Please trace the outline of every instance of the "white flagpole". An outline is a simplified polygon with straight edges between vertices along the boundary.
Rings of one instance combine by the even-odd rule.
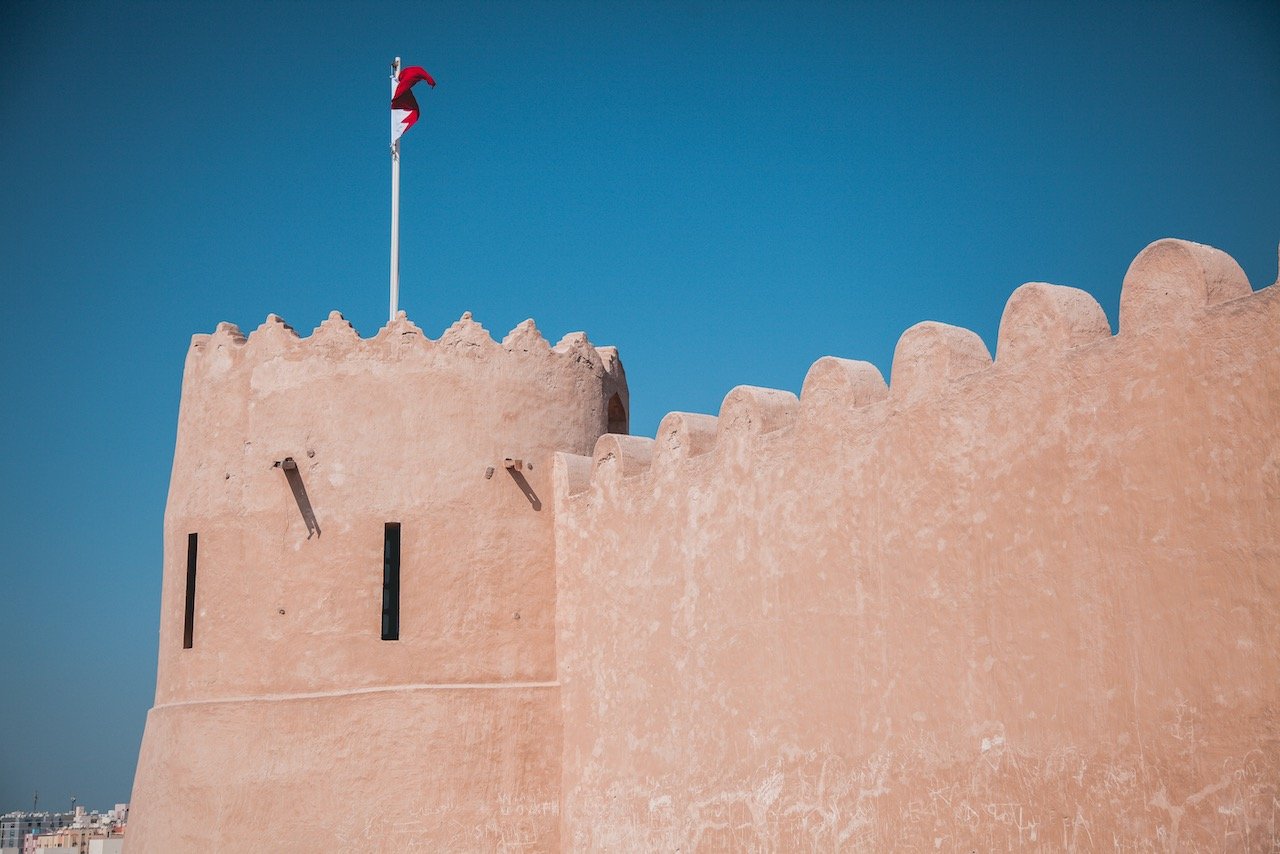
[[[395,113],[389,110],[391,117],[393,141],[391,145],[392,195],[390,279],[390,320],[395,321],[398,310],[399,270],[399,140],[395,138]],[[400,58],[396,57],[392,65],[391,92],[393,98],[397,87],[401,64]]]

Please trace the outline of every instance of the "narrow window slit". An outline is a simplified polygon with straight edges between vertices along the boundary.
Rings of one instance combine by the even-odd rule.
[[[195,594],[198,542],[198,533],[188,533],[187,563],[185,596],[183,648],[188,649],[193,648],[193,640],[195,609]]]
[[[381,640],[399,640],[400,609],[400,558],[401,524],[390,522],[385,524],[384,539],[384,561]]]

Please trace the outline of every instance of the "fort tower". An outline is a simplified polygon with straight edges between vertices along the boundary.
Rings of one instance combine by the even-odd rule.
[[[365,341],[335,312],[306,340],[273,315],[247,339],[230,323],[194,338],[186,361],[177,442],[167,509],[158,679],[139,764],[129,851],[252,850],[270,839],[310,850],[368,850],[369,839],[389,847],[491,848],[506,839],[555,848],[559,824],[560,708],[556,683],[554,541],[550,486],[553,452],[589,453],[601,433],[626,430],[627,390],[617,353],[571,334],[553,349],[528,320],[497,344],[468,314],[433,342],[402,316]]]

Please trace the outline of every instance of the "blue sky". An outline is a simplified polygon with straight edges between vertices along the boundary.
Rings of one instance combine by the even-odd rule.
[[[419,93],[425,116],[404,140],[401,307],[433,337],[468,309],[498,337],[530,315],[552,340],[574,329],[620,348],[632,388],[633,432],[650,435],[667,410],[716,412],[726,391],[741,383],[798,390],[809,365],[824,354],[871,360],[886,374],[898,334],[924,318],[974,328],[992,347],[1005,298],[1023,281],[1049,281],[1090,290],[1115,322],[1120,281],[1131,258],[1153,239],[1178,235],[1231,252],[1259,288],[1274,281],[1280,232],[1280,5],[1273,3],[354,3],[9,3],[0,4],[0,273],[6,329],[0,337],[0,652],[0,812],[29,805],[34,788],[48,807],[125,801],[154,681],[162,522],[185,348],[190,335],[229,319],[248,331],[275,311],[305,334],[337,307],[368,337],[385,320],[389,210],[387,68],[395,54],[434,73],[439,88]]]

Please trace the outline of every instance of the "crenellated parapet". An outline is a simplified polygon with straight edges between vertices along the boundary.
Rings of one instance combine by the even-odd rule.
[[[553,347],[543,336],[532,319],[523,320],[499,342],[467,311],[437,339],[431,339],[401,311],[370,338],[362,338],[340,312],[334,311],[306,338],[274,313],[247,336],[233,323],[220,322],[212,334],[193,334],[188,361],[189,367],[217,372],[235,363],[249,365],[276,358],[371,359],[394,360],[429,357],[434,359],[499,357],[505,354],[545,358],[549,364],[559,363],[609,379],[616,385],[626,384],[615,347],[595,347],[582,332],[569,332]]]
[[[724,457],[730,448],[768,446],[771,453],[787,453],[779,438],[871,408],[881,424],[895,411],[928,405],[981,388],[984,395],[998,394],[1002,385],[1024,391],[1028,383],[1053,382],[1053,370],[1077,360],[1102,374],[1122,366],[1135,350],[1155,349],[1171,356],[1192,348],[1197,337],[1239,335],[1222,324],[1248,306],[1275,314],[1278,299],[1274,286],[1254,292],[1238,263],[1218,249],[1182,240],[1164,239],[1149,245],[1131,264],[1121,291],[1119,333],[1113,335],[1104,311],[1093,297],[1081,289],[1037,282],[1024,284],[1010,295],[1002,315],[994,361],[981,338],[970,330],[932,321],[918,323],[902,333],[893,354],[890,385],[872,363],[827,356],[815,361],[805,377],[800,397],[783,390],[738,386],[725,397],[718,416],[673,412],[661,421],[656,439],[604,435],[587,461],[562,458],[560,496],[568,499],[601,482],[624,482],[639,495],[647,492],[651,466],[667,474],[694,458],[709,454]],[[1099,349],[1110,355],[1082,357],[1082,353]]]

